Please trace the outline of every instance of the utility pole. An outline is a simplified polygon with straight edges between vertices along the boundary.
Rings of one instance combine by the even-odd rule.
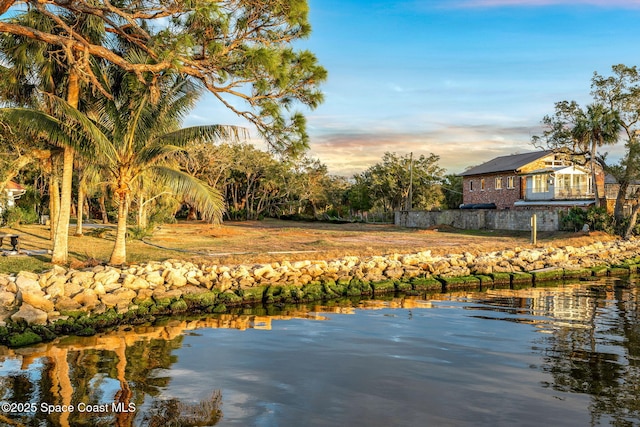
[[[410,155],[410,166],[409,164],[410,172],[410,179],[408,192],[408,196],[406,202],[406,210],[408,211],[412,210],[412,206],[413,174],[413,152],[411,152]]]

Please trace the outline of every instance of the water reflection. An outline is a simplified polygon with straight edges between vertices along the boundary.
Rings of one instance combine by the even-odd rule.
[[[369,372],[400,391],[430,386],[479,398],[473,387],[487,392],[482,384],[464,384],[465,372],[470,357],[494,371],[531,379],[539,391],[528,390],[521,384],[523,400],[540,393],[552,393],[554,398],[565,399],[572,395],[589,397],[585,415],[591,424],[638,425],[640,421],[640,332],[638,288],[611,281],[594,284],[572,284],[550,288],[504,289],[359,300],[332,301],[323,305],[277,306],[238,309],[235,313],[194,319],[174,319],[155,326],[126,327],[110,333],[87,337],[65,337],[46,344],[15,350],[0,347],[0,399],[5,405],[0,416],[0,424],[50,426],[138,426],[244,424],[288,425],[283,414],[289,402],[280,402],[273,394],[290,395],[300,399],[297,383],[269,374],[257,373],[246,365],[259,362],[260,355],[246,357],[247,348],[265,354],[274,347],[283,347],[272,359],[287,364],[290,359],[324,357],[329,366],[314,366],[319,371],[335,368],[336,359],[349,366],[345,354],[358,356],[357,361],[374,352],[380,360],[380,371],[391,365],[397,377],[381,372]],[[418,413],[403,425],[433,422],[465,425],[497,423],[495,418],[482,422],[469,406],[469,417],[456,414],[435,417],[436,409],[425,404],[422,395],[415,401],[402,394],[388,404],[398,406],[398,413]],[[272,331],[248,343],[229,364],[226,379],[206,381],[203,376],[223,367],[226,345],[236,345],[237,337],[227,342],[224,335],[211,336],[207,331],[222,329]],[[332,421],[343,421],[346,402],[336,401],[335,396],[325,396],[324,413],[334,413]],[[198,393],[189,393],[176,384],[185,368],[190,370],[188,378],[202,378]],[[306,322],[297,333],[282,334],[296,320],[326,321],[327,326],[319,333]],[[416,382],[425,369],[434,370],[447,364],[456,366],[459,372],[433,372],[425,384]],[[305,384],[314,383],[321,390],[331,378],[308,371]],[[335,315],[359,315],[364,312],[372,313],[367,317],[344,325]],[[228,381],[245,382],[256,390],[254,395],[228,386]],[[515,359],[530,360],[532,352],[534,359],[518,374],[511,373]],[[510,325],[531,325],[532,336],[520,329],[512,331]],[[494,356],[512,351],[502,366]],[[501,332],[510,338],[508,344],[498,345]],[[460,356],[453,355],[449,348],[460,348]],[[383,425],[372,416],[369,425]],[[452,386],[452,374],[462,384]],[[305,408],[306,412],[312,421],[313,409]],[[336,337],[335,343],[326,341],[326,336]],[[520,408],[525,419],[529,409]],[[430,308],[441,313],[434,317]],[[271,391],[258,391],[268,385]],[[378,312],[384,317],[371,317]]]

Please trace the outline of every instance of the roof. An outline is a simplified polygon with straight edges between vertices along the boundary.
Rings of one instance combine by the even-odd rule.
[[[534,161],[553,153],[550,149],[545,151],[541,151],[497,157],[487,162],[472,168],[460,174],[460,176],[465,176],[486,174],[499,172],[516,171],[520,168]]]
[[[6,190],[13,191],[24,191],[25,189],[24,187],[17,183],[13,181],[9,181],[6,185],[5,188]]]
[[[605,184],[619,184],[618,180],[612,175],[608,173],[605,176]],[[630,183],[630,185],[640,185],[640,180],[632,180]]]

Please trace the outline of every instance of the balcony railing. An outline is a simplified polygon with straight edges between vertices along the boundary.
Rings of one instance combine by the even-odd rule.
[[[555,199],[583,199],[594,198],[594,193],[587,185],[558,189],[555,190]]]
[[[525,196],[525,200],[535,201],[538,200],[573,200],[590,199],[594,197],[593,191],[586,185],[577,186],[558,188],[554,189],[551,185],[547,192],[534,192],[532,188],[527,188]]]

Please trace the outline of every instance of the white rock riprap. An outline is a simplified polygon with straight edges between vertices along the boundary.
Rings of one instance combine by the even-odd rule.
[[[231,304],[244,300],[258,302],[263,294],[272,297],[276,291],[266,292],[269,287],[297,287],[307,289],[329,283],[347,284],[356,282],[366,290],[368,283],[383,284],[374,291],[393,289],[393,284],[420,278],[438,277],[449,278],[460,276],[526,272],[554,268],[576,271],[606,264],[614,265],[627,261],[633,265],[640,264],[640,239],[592,243],[583,247],[516,248],[477,255],[468,252],[437,256],[428,251],[417,253],[362,257],[351,256],[330,260],[283,261],[266,264],[224,266],[208,264],[197,265],[193,263],[176,260],[135,265],[125,268],[99,266],[81,271],[56,267],[44,273],[21,272],[14,275],[0,275],[0,325],[5,323],[8,318],[29,323],[46,324],[65,317],[65,313],[73,312],[102,313],[112,308],[121,314],[136,308],[145,301],[166,304],[203,295],[211,300],[216,299]],[[185,308],[183,301],[177,308]]]

